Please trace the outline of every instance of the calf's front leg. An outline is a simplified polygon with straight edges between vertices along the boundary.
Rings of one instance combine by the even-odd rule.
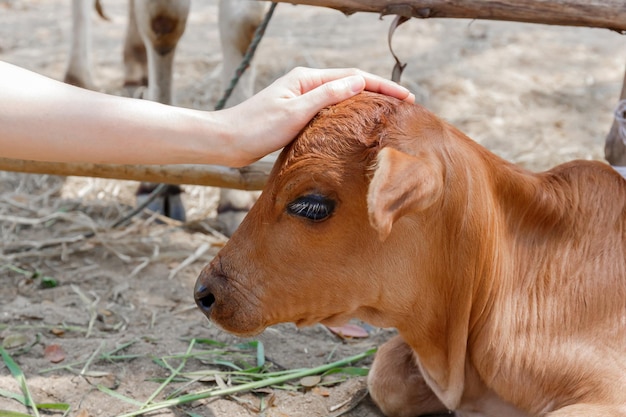
[[[418,367],[413,351],[400,336],[396,336],[380,347],[377,353],[368,377],[368,386],[371,397],[384,414],[389,417],[414,417],[428,415],[447,415],[448,411],[436,396],[426,383]]]

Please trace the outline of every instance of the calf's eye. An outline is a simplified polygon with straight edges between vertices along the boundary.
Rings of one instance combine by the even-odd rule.
[[[313,194],[309,194],[298,198],[294,200],[287,205],[287,212],[292,215],[308,219],[314,221],[322,221],[329,217],[334,211],[336,202],[329,198],[321,195]]]

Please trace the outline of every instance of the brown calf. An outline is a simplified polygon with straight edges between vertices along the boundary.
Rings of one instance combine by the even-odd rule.
[[[369,378],[370,392],[377,403],[388,416],[414,416],[453,409],[465,416],[626,416],[626,181],[604,163],[584,161],[570,162],[543,173],[534,174],[499,158],[423,108],[365,92],[355,98],[322,111],[282,153],[261,196],[231,240],[202,272],[196,285],[196,301],[207,316],[225,330],[241,335],[251,335],[279,322],[337,324],[355,316],[378,326],[398,328],[399,334],[380,349]]]

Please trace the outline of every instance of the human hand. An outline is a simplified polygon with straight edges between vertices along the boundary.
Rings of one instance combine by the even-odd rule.
[[[291,141],[322,108],[338,103],[355,95],[364,90],[386,94],[408,102],[415,102],[415,96],[407,89],[389,80],[357,69],[315,69],[298,67],[294,69],[254,96],[237,106],[221,111],[228,118],[233,128],[229,166],[242,166],[247,165],[276,150],[281,148]]]

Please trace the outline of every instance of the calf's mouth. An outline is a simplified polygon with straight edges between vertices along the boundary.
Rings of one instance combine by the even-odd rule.
[[[265,328],[262,317],[262,312],[259,308],[259,303],[253,292],[246,290],[239,285],[235,279],[223,273],[219,267],[212,264],[203,269],[195,284],[194,293],[194,298],[198,307],[207,318],[224,330],[240,336],[251,336],[262,332]]]

